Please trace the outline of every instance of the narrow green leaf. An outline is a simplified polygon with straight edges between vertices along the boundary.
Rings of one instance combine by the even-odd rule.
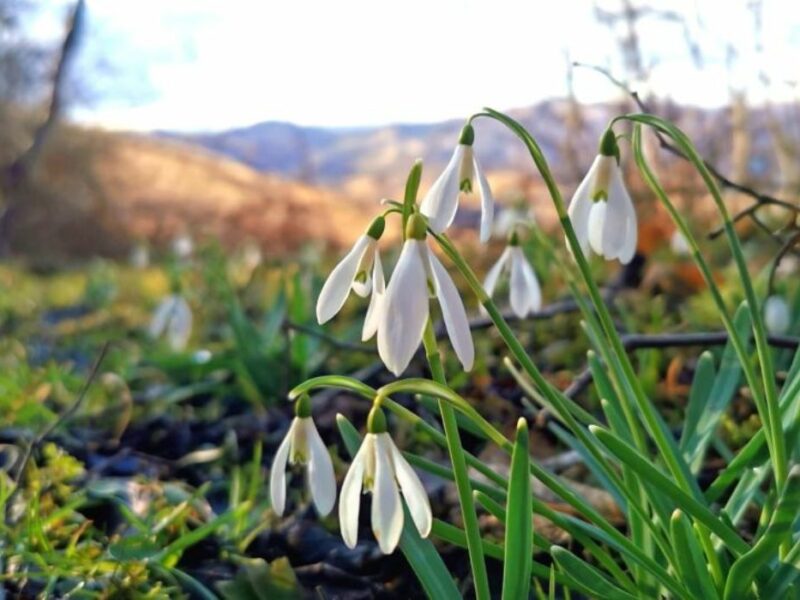
[[[800,505],[800,466],[796,465],[790,472],[786,484],[773,514],[766,529],[754,546],[734,563],[730,570],[725,588],[724,596],[725,600],[735,600],[746,597],[754,581],[754,577],[761,566],[774,558],[779,547],[785,540],[790,539],[792,532],[792,526],[797,516]]]
[[[592,598],[601,598],[605,600],[637,600],[636,597],[619,588],[599,571],[589,564],[562,547],[555,546],[551,548],[551,554],[559,568],[570,580],[568,585],[574,589],[587,595]]]
[[[695,531],[686,515],[678,509],[673,512],[670,523],[670,532],[674,545],[678,550],[675,554],[677,558],[677,570],[690,589],[695,591],[698,595],[706,600],[718,599],[718,595],[706,566],[706,561],[698,540],[695,536]]]
[[[421,538],[404,503],[404,524],[399,544],[400,548],[429,597],[435,599],[460,599],[461,595],[443,561],[430,540]],[[348,452],[353,458],[361,443],[361,436],[352,424],[340,413],[337,417],[337,425]]]
[[[709,508],[687,494],[672,481],[656,469],[648,460],[640,455],[636,450],[607,430],[596,426],[590,426],[590,429],[603,445],[622,462],[636,472],[650,485],[672,499],[678,506],[713,532],[718,535],[735,554],[740,555],[748,551],[749,547],[739,536],[736,532],[711,512]]]
[[[512,454],[508,498],[507,502],[502,596],[503,600],[514,600],[520,598],[527,598],[530,590],[533,537],[532,508],[532,491],[529,470],[529,456],[528,452],[529,442],[527,422],[521,417],[518,422],[514,449]]]

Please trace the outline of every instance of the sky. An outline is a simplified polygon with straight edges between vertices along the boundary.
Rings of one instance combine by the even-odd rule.
[[[140,130],[212,131],[272,120],[323,126],[364,126],[403,122],[429,122],[464,116],[485,105],[506,109],[565,95],[567,58],[608,68],[621,78],[626,78],[615,33],[595,20],[592,0],[402,0],[88,0],[85,36],[73,66],[73,77],[83,91],[70,110],[76,120],[105,127]],[[698,42],[704,63],[695,65],[681,24],[652,17],[641,20],[640,43],[647,63],[652,65],[647,82],[633,85],[684,104],[724,106],[732,88],[746,91],[752,102],[793,99],[799,91],[790,84],[800,78],[800,2],[793,0],[763,0],[763,49],[756,48],[751,0],[650,0],[647,6],[683,15],[692,38]],[[578,68],[574,77],[576,97],[584,103],[618,99],[619,91],[598,73]],[[58,40],[68,0],[52,0],[31,23],[32,35],[43,40]],[[596,0],[601,6],[618,11],[620,0]],[[757,77],[762,70],[774,82],[767,87]],[[736,61],[729,61],[730,48],[736,48]]]

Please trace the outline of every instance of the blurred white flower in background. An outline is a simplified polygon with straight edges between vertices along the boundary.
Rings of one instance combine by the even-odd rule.
[[[507,270],[510,274],[510,305],[516,316],[522,318],[541,309],[542,300],[541,289],[534,271],[520,246],[516,234],[512,234],[509,244],[493,267],[488,272],[484,282],[484,289],[491,298],[499,278]]]
[[[679,256],[688,256],[691,252],[691,248],[686,238],[680,230],[675,230],[670,239],[670,247],[673,253]]]
[[[184,233],[177,236],[173,239],[171,246],[172,253],[178,258],[184,260],[189,259],[192,255],[194,251],[194,243],[192,239],[188,234]]]
[[[769,333],[779,335],[787,332],[791,324],[792,319],[790,309],[787,302],[782,296],[776,295],[771,295],[766,300],[763,307],[765,324]]]
[[[180,351],[186,347],[191,334],[193,318],[191,308],[184,298],[176,293],[164,298],[155,309],[148,330],[151,337],[155,339],[165,335],[170,346],[175,351]]]

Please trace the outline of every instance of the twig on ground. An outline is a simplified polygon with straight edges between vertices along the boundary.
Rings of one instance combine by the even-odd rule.
[[[647,348],[663,348],[701,346],[718,346],[726,344],[728,340],[728,334],[724,331],[710,332],[671,334],[627,334],[620,336],[625,350],[630,351]],[[565,390],[564,394],[570,398],[574,398],[586,389],[592,381],[592,372],[587,368],[581,372]],[[769,335],[767,339],[769,344],[775,348],[790,349],[797,349],[800,345],[800,338],[792,336],[780,335]]]

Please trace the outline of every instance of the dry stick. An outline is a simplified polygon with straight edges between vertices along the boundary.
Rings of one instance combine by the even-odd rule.
[[[72,417],[78,410],[83,402],[90,387],[97,375],[110,345],[107,340],[102,347],[83,385],[74,402],[50,425],[41,431],[30,443],[20,461],[13,481],[14,487],[5,505],[10,507],[14,498],[20,489],[20,483],[25,471],[34,451],[59,427]]]
[[[713,165],[707,161],[703,160],[705,166],[713,177],[717,180],[721,187],[737,191],[754,199],[756,203],[745,209],[733,217],[734,222],[748,216],[757,225],[769,233],[771,237],[782,243],[782,239],[769,229],[755,214],[760,207],[767,205],[777,205],[797,215],[800,211],[800,207],[792,203],[758,191],[748,186],[730,179],[724,175]],[[653,114],[649,108],[636,91],[632,90],[623,82],[617,79],[607,70],[596,65],[574,62],[574,66],[585,68],[598,72],[631,97],[639,109],[643,112]],[[654,131],[661,147],[676,156],[686,159],[683,153],[664,138],[660,132]],[[722,230],[714,230],[708,235],[712,239],[720,234]]]
[[[623,347],[629,351],[646,348],[661,348],[699,346],[716,346],[725,345],[728,340],[728,334],[724,331],[714,332],[693,333],[681,334],[625,334],[621,336]],[[570,398],[574,398],[588,387],[592,380],[591,370],[587,368],[565,389],[564,394]],[[787,349],[796,349],[800,344],[800,338],[791,336],[779,335],[768,335],[767,340],[772,347]]]

